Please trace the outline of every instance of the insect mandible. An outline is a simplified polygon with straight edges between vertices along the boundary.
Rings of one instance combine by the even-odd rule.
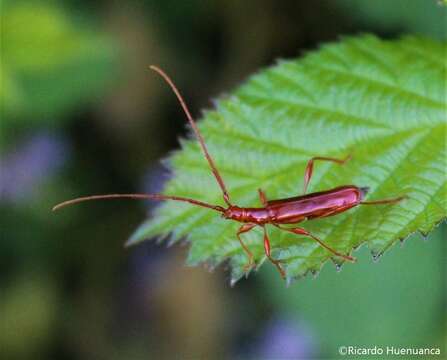
[[[262,207],[241,207],[233,204],[224,182],[208,150],[204,140],[180,92],[166,73],[155,65],[149,67],[159,74],[168,84],[176,96],[199,142],[204,155],[221,190],[226,207],[210,204],[194,199],[172,195],[156,194],[118,194],[96,195],[77,198],[63,202],[53,207],[53,211],[76,203],[95,200],[125,198],[134,199],[167,200],[186,202],[196,206],[204,207],[221,213],[222,217],[242,223],[237,232],[236,236],[249,260],[243,269],[247,272],[255,266],[254,257],[252,253],[241,238],[241,234],[245,233],[258,226],[263,229],[263,236],[265,255],[276,267],[284,279],[285,273],[280,261],[275,259],[271,255],[270,241],[265,225],[270,224],[283,231],[308,237],[314,240],[334,255],[352,262],[357,261],[354,257],[339,252],[326,244],[313,234],[301,227],[286,227],[282,225],[295,225],[303,221],[332,216],[346,211],[358,205],[373,205],[392,204],[401,201],[405,196],[372,201],[363,201],[369,188],[352,185],[341,186],[324,191],[306,194],[307,188],[312,176],[314,161],[328,161],[342,165],[350,159],[350,155],[342,159],[318,156],[314,157],[309,160],[305,169],[303,195],[294,197],[274,200],[268,200],[265,193],[262,189],[257,189]]]

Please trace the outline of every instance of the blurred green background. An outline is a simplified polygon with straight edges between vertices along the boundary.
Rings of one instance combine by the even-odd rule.
[[[49,209],[59,201],[85,194],[127,192],[160,191],[169,173],[158,161],[179,146],[178,138],[185,135],[185,120],[175,99],[157,77],[146,69],[148,64],[159,64],[172,75],[197,117],[220,94],[230,92],[249,75],[279,58],[296,57],[342,35],[371,32],[388,39],[407,33],[415,33],[446,40],[446,7],[433,0],[205,1],[148,0],[144,1],[4,1],[0,2],[1,15],[0,224],[0,359],[128,359],[215,358],[256,359],[337,358],[339,345],[441,347],[445,356],[446,330],[446,225],[440,225],[424,242],[419,234],[392,248],[379,262],[373,262],[367,248],[359,249],[357,266],[345,266],[340,273],[328,263],[316,279],[309,277],[287,288],[271,266],[265,265],[260,273],[229,287],[229,276],[222,267],[211,273],[202,268],[188,268],[183,265],[188,246],[168,248],[149,242],[131,249],[123,249],[123,243],[151,209],[142,202],[100,202],[52,214]]]

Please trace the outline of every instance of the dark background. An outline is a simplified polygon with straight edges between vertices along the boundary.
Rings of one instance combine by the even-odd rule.
[[[2,16],[0,166],[0,357],[6,359],[136,359],[159,358],[337,358],[339,345],[442,347],[446,340],[446,226],[440,226],[423,242],[418,234],[391,249],[378,263],[374,263],[366,247],[357,252],[360,263],[339,273],[328,263],[316,280],[309,277],[287,288],[272,267],[266,266],[257,274],[231,288],[228,275],[222,267],[210,273],[203,268],[187,268],[184,263],[188,246],[165,247],[148,242],[130,249],[122,248],[126,239],[148,214],[147,204],[139,202],[100,202],[52,214],[49,209],[57,202],[80,195],[102,193],[160,191],[169,175],[159,162],[180,145],[178,139],[186,134],[185,120],[174,97],[154,74],[147,71],[148,64],[157,64],[167,70],[178,84],[197,118],[202,109],[213,107],[212,98],[231,91],[251,74],[281,58],[297,57],[341,36],[371,32],[383,38],[396,38],[405,33],[421,34],[436,39],[445,39],[446,8],[433,0],[235,1],[49,1],[0,1]]]

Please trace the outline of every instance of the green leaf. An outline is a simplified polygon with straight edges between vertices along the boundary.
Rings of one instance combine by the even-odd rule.
[[[376,258],[398,241],[418,231],[426,235],[437,224],[446,218],[447,185],[446,180],[446,77],[445,44],[417,37],[408,37],[395,41],[383,41],[373,36],[365,35],[322,46],[319,50],[296,60],[284,61],[255,75],[231,96],[217,102],[217,110],[206,113],[199,126],[229,190],[233,203],[243,206],[260,206],[257,189],[264,188],[269,199],[297,196],[302,191],[304,170],[308,160],[315,155],[341,157],[353,153],[353,159],[344,166],[321,162],[315,165],[310,191],[318,191],[348,184],[371,187],[366,200],[372,200],[407,195],[408,199],[396,205],[359,206],[337,216],[305,222],[301,225],[340,252],[348,253],[366,243]],[[186,237],[192,243],[187,263],[193,265],[206,262],[214,266],[230,258],[233,282],[244,275],[243,265],[248,261],[235,235],[240,224],[222,218],[212,211],[174,202],[164,202],[156,211],[154,216],[141,225],[130,240],[131,244],[150,238],[170,235],[174,242]],[[189,197],[222,205],[222,196],[195,139],[182,142],[183,149],[168,159],[175,176],[166,184],[165,193]],[[268,225],[274,257],[282,260],[289,280],[302,276],[309,271],[317,272],[332,254],[310,239],[280,231]],[[242,235],[259,265],[265,261],[261,228]],[[335,263],[341,263],[341,258],[334,258]]]

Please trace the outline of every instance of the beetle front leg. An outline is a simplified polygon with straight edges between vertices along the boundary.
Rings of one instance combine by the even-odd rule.
[[[308,185],[312,176],[313,170],[314,161],[316,160],[329,161],[337,163],[341,165],[342,165],[352,158],[352,155],[348,155],[347,157],[343,159],[339,159],[330,157],[321,157],[319,156],[311,158],[308,162],[305,170],[304,181],[303,194],[305,194],[307,190]]]
[[[357,259],[351,256],[342,254],[338,252],[334,249],[325,244],[323,241],[306,230],[302,228],[296,227],[298,228],[288,228],[282,227],[278,225],[273,225],[275,226],[282,230],[287,231],[292,233],[309,237],[316,241],[323,247],[335,255],[341,257],[346,260],[353,262]]]
[[[282,278],[285,279],[285,273],[281,265],[279,260],[276,260],[271,257],[271,251],[269,238],[266,230],[265,226],[263,226],[264,234],[264,245],[265,253],[268,258],[277,268]]]
[[[244,271],[246,272],[250,270],[251,268],[255,266],[255,263],[253,259],[254,258],[252,253],[245,244],[242,240],[240,235],[253,229],[256,225],[257,224],[245,224],[241,226],[237,232],[237,236],[240,243],[243,249],[247,255],[249,260],[247,264],[244,267]]]

